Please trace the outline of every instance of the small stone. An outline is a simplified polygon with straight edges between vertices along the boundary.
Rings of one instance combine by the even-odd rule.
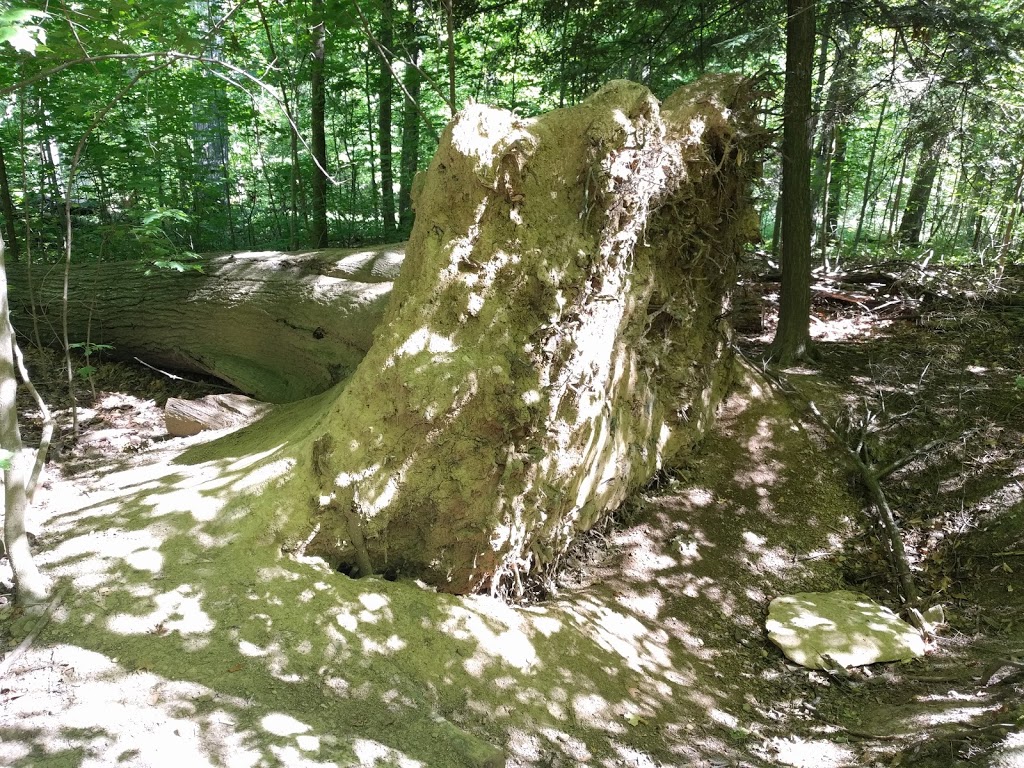
[[[924,655],[925,645],[920,633],[890,610],[876,603],[864,594],[846,591],[823,593],[800,593],[777,598],[771,602],[766,626],[769,638],[793,662],[812,669],[833,669],[837,664],[846,668],[890,661],[904,661]]]

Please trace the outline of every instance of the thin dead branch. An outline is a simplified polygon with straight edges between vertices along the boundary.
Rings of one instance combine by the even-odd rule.
[[[800,411],[811,415],[814,421],[827,431],[843,449],[844,454],[848,460],[858,471],[870,495],[872,504],[885,531],[888,553],[899,582],[902,602],[909,621],[919,630],[926,631],[925,622],[918,608],[920,601],[920,593],[914,581],[900,529],[880,483],[878,471],[862,457],[861,445],[851,447],[824,416],[815,404],[786,382],[780,374],[774,374],[753,365],[742,354],[738,353],[745,363],[792,403],[798,406]]]

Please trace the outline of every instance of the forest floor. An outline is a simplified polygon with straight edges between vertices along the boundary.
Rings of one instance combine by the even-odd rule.
[[[628,505],[613,523],[574,548],[556,592],[531,605],[509,606],[488,597],[440,595],[412,582],[349,579],[316,561],[284,557],[266,544],[267,534],[214,500],[274,482],[272,456],[197,462],[190,451],[220,434],[166,440],[159,403],[169,395],[194,396],[208,391],[118,364],[98,365],[95,402],[78,414],[85,432],[76,446],[59,437],[34,513],[35,555],[58,589],[47,621],[0,606],[0,762],[9,766],[204,765],[251,766],[554,766],[1024,766],[1024,464],[1024,285],[1010,277],[888,263],[821,280],[814,291],[819,363],[782,372],[786,396],[749,366],[695,459]],[[831,674],[790,665],[765,636],[764,621],[771,598],[792,592],[855,588],[898,610],[895,580],[860,484],[839,442],[864,443],[863,456],[878,468],[905,462],[881,483],[903,529],[916,580],[929,605],[942,605],[946,620],[923,659]],[[759,360],[770,330],[775,284],[746,283],[743,348],[748,360]],[[60,408],[60,381],[37,381]],[[834,432],[809,415],[813,400]],[[0,577],[10,593],[10,573],[2,563]]]

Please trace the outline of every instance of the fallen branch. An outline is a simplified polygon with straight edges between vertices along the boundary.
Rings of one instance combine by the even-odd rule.
[[[882,480],[910,463],[920,456],[950,441],[950,438],[944,437],[932,441],[904,457],[901,458],[880,469],[874,470],[874,474],[877,480]]]

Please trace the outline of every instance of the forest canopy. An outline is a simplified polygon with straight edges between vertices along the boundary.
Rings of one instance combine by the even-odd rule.
[[[0,78],[0,183],[9,259],[29,250],[43,260],[59,258],[64,244],[63,212],[71,219],[76,258],[116,259],[144,255],[160,265],[181,268],[191,253],[230,249],[346,245],[400,240],[411,230],[413,177],[432,157],[441,130],[454,111],[472,100],[530,116],[583,100],[609,79],[640,81],[660,98],[705,71],[735,71],[761,79],[761,120],[773,132],[781,126],[786,8],[763,0],[722,3],[447,2],[371,0],[237,3],[112,0],[63,4],[0,4],[4,40]],[[1022,186],[1020,20],[1012,4],[963,2],[898,3],[831,2],[816,8],[812,126],[812,194],[816,250],[825,264],[876,240],[1000,258],[1015,251]],[[769,152],[761,200],[764,238],[777,234],[778,156]]]

